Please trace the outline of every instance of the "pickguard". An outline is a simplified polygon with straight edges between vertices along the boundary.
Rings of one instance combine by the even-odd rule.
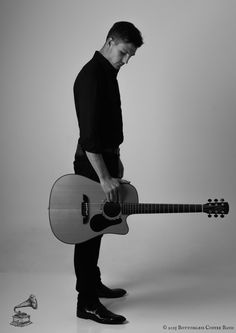
[[[113,225],[116,225],[121,223],[122,221],[122,219],[120,218],[112,220],[109,220],[105,218],[102,214],[96,214],[98,215],[94,215],[91,219],[90,224],[91,229],[95,232],[100,232],[109,227]]]

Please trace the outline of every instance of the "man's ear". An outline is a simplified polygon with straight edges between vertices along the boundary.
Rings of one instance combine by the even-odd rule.
[[[114,45],[114,43],[115,43],[113,38],[111,37],[110,36],[107,40],[107,44],[109,47]]]

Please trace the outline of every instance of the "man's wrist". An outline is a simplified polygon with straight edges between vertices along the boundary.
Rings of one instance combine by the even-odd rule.
[[[107,174],[108,175],[105,175],[99,176],[100,183],[104,183],[108,181],[112,178],[111,176]]]

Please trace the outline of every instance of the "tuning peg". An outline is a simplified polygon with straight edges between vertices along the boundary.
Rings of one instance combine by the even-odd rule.
[[[214,199],[214,202],[217,203],[218,201],[218,199]]]
[[[220,199],[221,202],[225,202],[224,201],[223,197],[222,199]]]
[[[208,199],[209,204],[211,201],[212,203],[212,199]]]
[[[217,218],[218,216],[218,214],[214,214],[214,217]]]
[[[224,214],[221,214],[220,217],[223,218],[224,218]]]
[[[208,214],[208,217],[211,218],[213,216],[210,214]]]

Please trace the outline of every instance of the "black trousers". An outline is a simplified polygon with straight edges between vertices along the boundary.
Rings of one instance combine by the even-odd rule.
[[[96,290],[98,285],[101,280],[100,274],[100,270],[98,266],[98,261],[101,242],[102,237],[101,235],[94,238],[79,244],[75,244],[74,255],[74,266],[76,278],[76,289],[79,293],[80,299],[86,301],[93,300],[97,298],[96,294]],[[95,181],[99,182],[98,176],[89,161],[86,155],[82,154],[81,156],[76,156],[74,163],[74,169],[75,173],[89,178]],[[112,177],[117,177],[118,175],[119,156],[114,154],[104,154],[103,157],[108,170]]]

